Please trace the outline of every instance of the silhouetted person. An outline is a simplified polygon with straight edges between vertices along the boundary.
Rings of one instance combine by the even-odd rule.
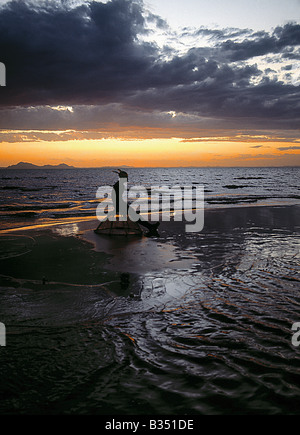
[[[128,207],[129,209],[128,203],[122,199],[122,195],[120,195],[120,179],[124,179],[128,180],[128,175],[125,171],[118,169],[118,171],[112,171],[119,175],[119,179],[113,186],[116,195],[115,196],[115,211],[116,215],[120,215],[120,211],[126,210],[128,216]],[[136,222],[142,226],[143,226],[149,230],[148,236],[159,236],[157,229],[160,224],[159,222],[152,224],[147,221],[145,221],[140,219]]]
[[[113,186],[114,192],[115,190],[115,214],[118,215],[120,214],[120,179],[124,179],[128,180],[128,175],[126,172],[119,169],[117,170],[119,171],[112,171],[119,175],[119,179]],[[121,197],[121,202],[122,202],[121,206],[121,210],[128,210],[128,205],[122,198],[122,194]],[[123,208],[122,206],[123,204]]]

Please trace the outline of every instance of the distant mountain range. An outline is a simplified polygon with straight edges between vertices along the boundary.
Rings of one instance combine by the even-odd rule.
[[[20,162],[16,164],[8,166],[7,168],[0,168],[3,169],[53,169],[80,169],[63,163],[62,163],[58,165],[47,165],[39,166],[31,163],[25,162]],[[130,166],[123,165],[119,165],[118,168],[130,168]],[[115,168],[112,166],[105,166],[101,168]]]
[[[64,163],[57,165],[45,165],[41,166],[35,165],[31,163],[24,162],[20,162],[17,164],[8,166],[7,169],[71,169],[75,168],[74,166],[70,166]]]

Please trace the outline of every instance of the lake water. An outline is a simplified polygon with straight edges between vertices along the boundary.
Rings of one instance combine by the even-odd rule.
[[[95,216],[97,206],[100,202],[95,198],[98,187],[114,184],[118,176],[109,169],[71,169],[69,170],[0,170],[0,210],[1,228],[10,228],[22,226],[52,223],[76,217]],[[205,193],[205,208],[227,207],[255,205],[277,205],[300,204],[300,192],[299,183],[300,167],[291,168],[141,168],[127,168],[129,178],[128,187],[143,185],[147,188],[154,186],[203,186]]]
[[[130,185],[205,185],[205,225],[201,233],[185,233],[179,223],[162,222],[158,237],[116,242],[110,239],[95,239],[86,219],[82,228],[78,219],[95,216],[97,187],[115,182],[117,176],[109,170],[86,169],[62,171],[0,171],[1,182],[0,321],[6,325],[7,345],[0,348],[0,414],[86,414],[109,415],[193,415],[216,414],[300,414],[300,348],[292,344],[292,324],[300,322],[299,265],[299,168],[221,168],[139,169],[128,169]],[[4,232],[6,228],[32,227],[39,225],[34,231]],[[43,266],[49,280],[44,286],[41,282]]]

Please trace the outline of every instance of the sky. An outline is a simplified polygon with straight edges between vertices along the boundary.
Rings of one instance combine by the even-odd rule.
[[[300,0],[209,0],[97,0],[0,0],[0,60],[6,67],[6,86],[0,86],[0,166],[7,166],[22,161],[43,165],[65,163],[80,167],[117,166],[292,166],[300,163]]]
[[[144,3],[156,13],[163,17],[167,18],[168,22],[171,26],[176,28],[183,27],[192,27],[196,28],[200,26],[228,28],[226,27],[245,28],[250,28],[254,30],[269,30],[280,25],[284,25],[290,22],[299,20],[300,16],[300,4],[299,0],[215,0],[210,1],[204,0],[172,0],[172,2],[167,0],[149,0]]]

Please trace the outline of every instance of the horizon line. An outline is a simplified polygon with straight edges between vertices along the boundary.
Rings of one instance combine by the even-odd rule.
[[[125,164],[120,165],[116,164],[117,165],[92,166],[79,166],[69,165],[63,162],[58,164],[53,164],[47,163],[43,165],[39,165],[33,164],[29,162],[18,162],[18,163],[5,166],[0,166],[0,169],[9,169],[13,166],[16,166],[21,163],[30,164],[37,168],[43,169],[46,166],[52,166],[53,168],[64,169],[62,168],[57,168],[61,165],[66,165],[70,169],[92,169],[115,168],[135,169],[146,168],[179,168],[272,168],[295,167],[300,167],[300,165],[265,165],[261,166],[237,165],[216,165],[218,166],[210,165],[201,166],[195,165],[191,165],[177,166],[179,165],[171,166],[139,166],[123,165]],[[29,170],[34,168],[14,168],[16,169]]]

